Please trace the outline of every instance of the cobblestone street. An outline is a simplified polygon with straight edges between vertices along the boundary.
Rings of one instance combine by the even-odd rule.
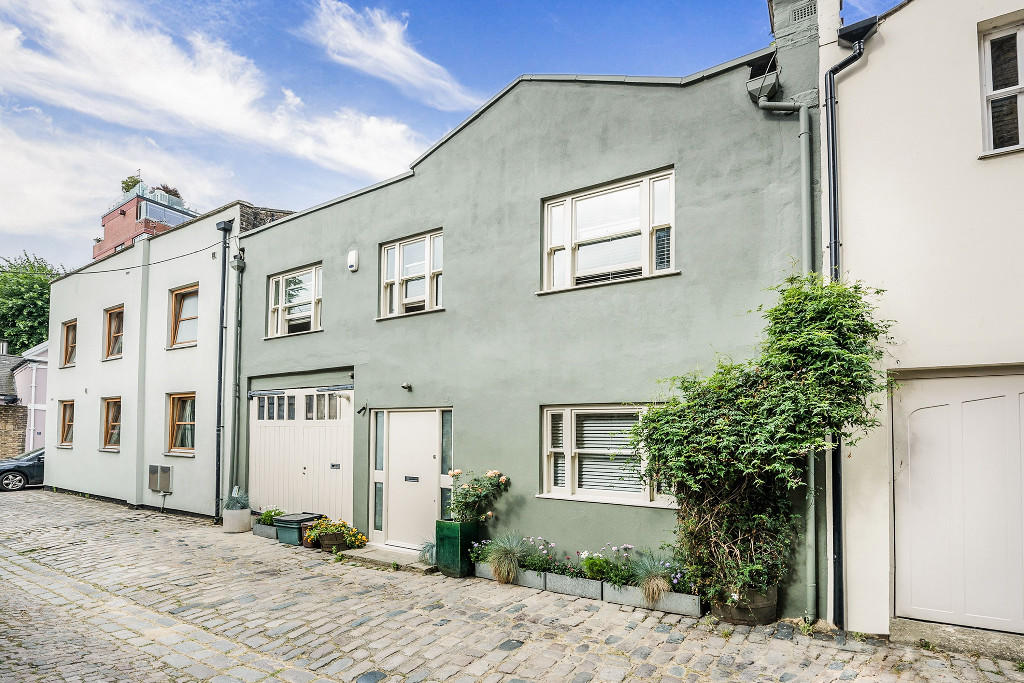
[[[0,495],[0,680],[255,681],[437,681],[804,680],[1024,680],[1013,664],[897,646],[882,642],[807,637],[785,624],[749,630],[473,579],[460,580],[380,570],[336,562],[328,555],[245,534],[227,535],[209,522],[37,490]]]

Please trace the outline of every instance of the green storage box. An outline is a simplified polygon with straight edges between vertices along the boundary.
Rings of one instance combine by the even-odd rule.
[[[305,522],[315,521],[320,515],[305,513],[296,513],[279,516],[274,519],[274,525],[277,530],[277,538],[279,542],[298,546],[302,544],[301,531],[301,525]]]

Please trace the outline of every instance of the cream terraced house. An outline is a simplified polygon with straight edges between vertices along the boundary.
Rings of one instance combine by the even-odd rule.
[[[838,74],[838,184],[839,264],[842,276],[885,289],[879,314],[896,322],[883,367],[898,384],[884,400],[883,427],[841,456],[841,541],[842,605],[847,629],[979,650],[986,644],[1008,659],[1022,659],[1024,640],[1006,634],[1024,634],[1024,319],[1020,314],[1020,255],[1024,250],[1020,211],[1015,200],[1024,180],[1024,4],[1019,0],[912,0],[878,17],[859,60]],[[824,71],[852,54],[835,43],[839,2],[821,3],[821,67]],[[820,244],[834,242],[825,231]]]
[[[630,473],[620,455],[629,447],[624,434],[644,405],[660,398],[663,378],[712,366],[718,353],[741,357],[751,354],[763,322],[747,312],[772,298],[767,288],[806,267],[816,219],[811,200],[818,190],[812,131],[801,134],[799,106],[808,104],[809,120],[817,119],[817,19],[815,2],[770,2],[776,42],[764,49],[687,77],[521,76],[396,177],[295,214],[240,236],[247,266],[243,294],[241,377],[249,408],[240,414],[241,459],[231,482],[248,488],[254,506],[323,513],[352,522],[376,544],[413,550],[434,536],[434,520],[447,514],[452,467],[482,472],[494,468],[511,476],[512,488],[496,509],[496,527],[550,538],[568,550],[599,547],[609,541],[656,548],[673,537],[673,504]],[[807,609],[805,563],[801,556],[783,600],[785,614],[801,614]],[[827,596],[822,515],[815,601],[824,609]],[[790,109],[789,114],[758,108],[758,96]]]
[[[237,307],[235,294],[240,285],[239,271],[225,266],[222,251],[222,229],[227,230],[228,260],[239,254],[237,235],[287,212],[261,209],[239,200],[153,236],[141,234],[130,245],[52,282],[50,318],[51,359],[47,388],[45,485],[143,505],[214,516],[227,491],[234,436]],[[219,331],[222,271],[226,272],[223,402],[223,436],[221,445],[220,486],[217,477],[217,407]]]

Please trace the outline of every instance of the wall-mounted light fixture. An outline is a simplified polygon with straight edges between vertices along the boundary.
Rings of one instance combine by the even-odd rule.
[[[363,415],[366,413],[368,405],[365,402],[364,405],[356,411],[358,415]]]
[[[411,392],[412,390],[412,384],[408,382],[406,382],[401,385],[401,388],[407,391]]]

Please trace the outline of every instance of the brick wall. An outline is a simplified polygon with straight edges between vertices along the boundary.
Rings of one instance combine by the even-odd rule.
[[[0,405],[0,460],[18,456],[24,452],[25,440],[28,417],[28,408],[23,405]]]

